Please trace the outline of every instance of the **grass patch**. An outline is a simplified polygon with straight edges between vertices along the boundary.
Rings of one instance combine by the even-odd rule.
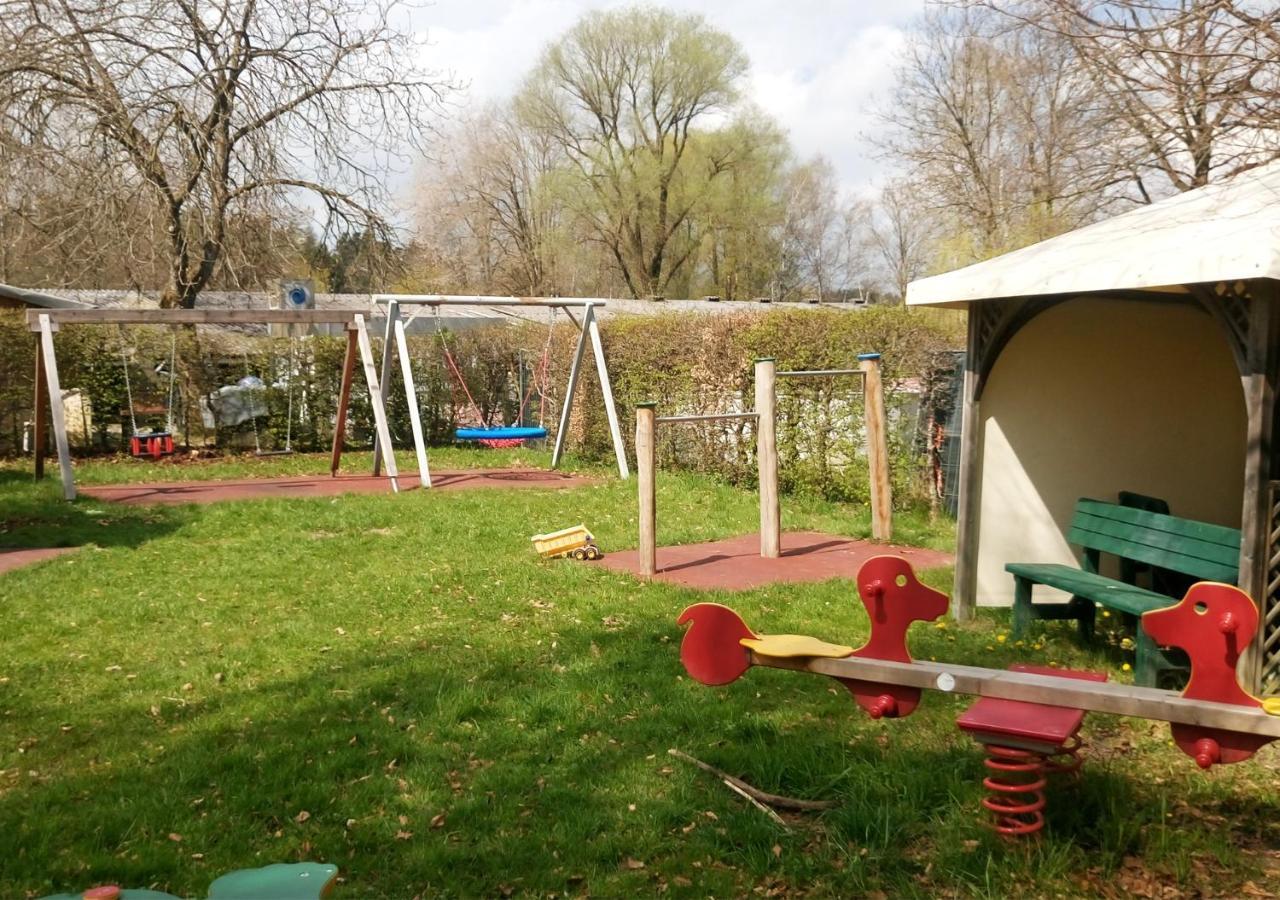
[[[419,492],[146,509],[58,499],[56,479],[38,484],[15,469],[0,470],[3,545],[87,544],[85,551],[0,577],[0,896],[19,897],[113,882],[199,896],[218,873],[272,862],[312,859],[341,867],[340,897],[547,895],[861,895],[1074,895],[1155,887],[1223,895],[1264,883],[1280,843],[1275,749],[1206,777],[1170,745],[1165,727],[1095,715],[1087,719],[1088,774],[1079,786],[1052,794],[1047,837],[1031,846],[1001,844],[978,824],[980,752],[953,724],[966,699],[931,694],[912,718],[875,723],[859,713],[839,685],[793,673],[759,670],[723,690],[692,684],[679,666],[677,613],[696,599],[732,603],[753,626],[857,643],[867,630],[849,580],[713,595],[532,555],[528,535],[586,521],[606,551],[635,546],[634,483],[612,479],[574,490]],[[1018,660],[1115,667],[1113,651],[1081,651],[1067,626],[1043,626],[1030,644],[1001,641],[1008,617],[987,611],[972,626],[916,627],[911,640],[916,656],[995,666]],[[755,530],[755,496],[697,477],[664,473],[659,482],[663,542],[702,541]],[[840,808],[778,827],[714,780],[666,756],[673,745],[774,792],[841,800]],[[784,527],[866,536],[866,511],[785,497]],[[201,473],[325,472],[322,456],[200,463]],[[542,464],[545,455],[433,452],[434,466]],[[165,467],[92,462],[79,468],[86,483],[153,478]],[[908,514],[897,521],[902,540],[946,548],[950,531]],[[934,569],[925,579],[946,588],[951,573]]]

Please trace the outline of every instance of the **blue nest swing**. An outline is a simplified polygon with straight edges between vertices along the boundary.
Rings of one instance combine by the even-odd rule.
[[[541,439],[547,438],[548,432],[544,427],[512,427],[470,428],[458,428],[455,432],[455,439],[462,441],[514,440],[519,441]]]

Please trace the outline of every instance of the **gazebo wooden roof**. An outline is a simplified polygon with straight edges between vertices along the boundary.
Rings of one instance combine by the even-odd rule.
[[[978,442],[979,409],[988,375],[1009,340],[1033,318],[1052,306],[1082,297],[1154,300],[1200,306],[1219,324],[1239,369],[1247,414],[1240,584],[1259,604],[1263,620],[1253,652],[1243,660],[1245,682],[1280,691],[1280,542],[1271,537],[1280,524],[1280,480],[1271,449],[1277,440],[1276,385],[1280,359],[1280,161],[1213,185],[1187,192],[984,262],[913,282],[907,290],[907,304],[966,308],[969,314],[960,474],[957,566],[953,610],[962,619],[973,614],[976,587]]]

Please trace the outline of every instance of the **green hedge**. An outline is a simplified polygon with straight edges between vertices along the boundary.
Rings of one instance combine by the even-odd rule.
[[[605,347],[625,440],[631,449],[635,403],[657,400],[661,413],[717,413],[751,408],[755,357],[775,356],[779,369],[855,368],[859,352],[881,352],[887,389],[895,495],[904,503],[923,494],[926,465],[921,406],[930,407],[942,381],[949,379],[958,335],[950,319],[900,308],[871,308],[855,312],[826,310],[776,310],[719,315],[666,314],[608,319],[603,327]],[[299,450],[323,450],[330,445],[345,339],[320,336],[294,341],[202,327],[180,329],[66,326],[56,337],[63,387],[81,389],[94,412],[91,434],[74,442],[76,453],[118,452],[130,428],[124,382],[123,349],[140,427],[164,424],[169,381],[166,367],[171,350],[177,352],[174,415],[180,442],[193,447],[253,447],[255,424],[258,442],[266,448],[283,445],[292,390],[292,445]],[[544,347],[548,349],[547,391],[530,395],[526,421],[542,421],[554,435],[578,330],[566,322],[553,328],[534,323],[409,338],[423,427],[431,444],[449,443],[454,428],[479,416],[496,424],[513,422],[521,401],[517,387],[517,359],[536,380]],[[783,490],[846,500],[867,499],[860,378],[782,380],[779,385],[779,450]],[[660,465],[708,472],[742,485],[754,484],[754,440],[749,423],[664,427],[659,438]],[[35,345],[20,313],[0,315],[0,453],[18,453],[22,422],[30,418]],[[234,428],[204,428],[199,399],[249,373],[262,377],[270,415]],[[588,458],[611,459],[613,449],[589,351],[568,437],[568,448]],[[349,443],[367,446],[372,436],[370,409],[362,378],[355,378]],[[410,443],[408,410],[397,372],[387,401],[390,424],[397,446]],[[445,365],[442,343],[447,343],[471,394],[469,399]]]

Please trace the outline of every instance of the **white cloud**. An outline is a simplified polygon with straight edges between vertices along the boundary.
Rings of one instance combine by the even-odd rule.
[[[880,169],[864,138],[877,127],[872,116],[872,101],[889,83],[911,19],[921,10],[924,0],[860,0],[854,3],[833,3],[822,0],[740,0],[732,5],[719,0],[668,0],[667,7],[701,13],[710,23],[730,33],[741,43],[753,63],[747,91],[750,99],[788,129],[798,155],[823,154],[831,160],[848,190],[864,190]],[[546,46],[589,9],[624,6],[623,2],[588,2],[584,0],[443,0],[416,13],[414,24],[428,36],[427,63],[468,85],[464,95],[455,98],[455,103],[481,103],[510,96]]]

